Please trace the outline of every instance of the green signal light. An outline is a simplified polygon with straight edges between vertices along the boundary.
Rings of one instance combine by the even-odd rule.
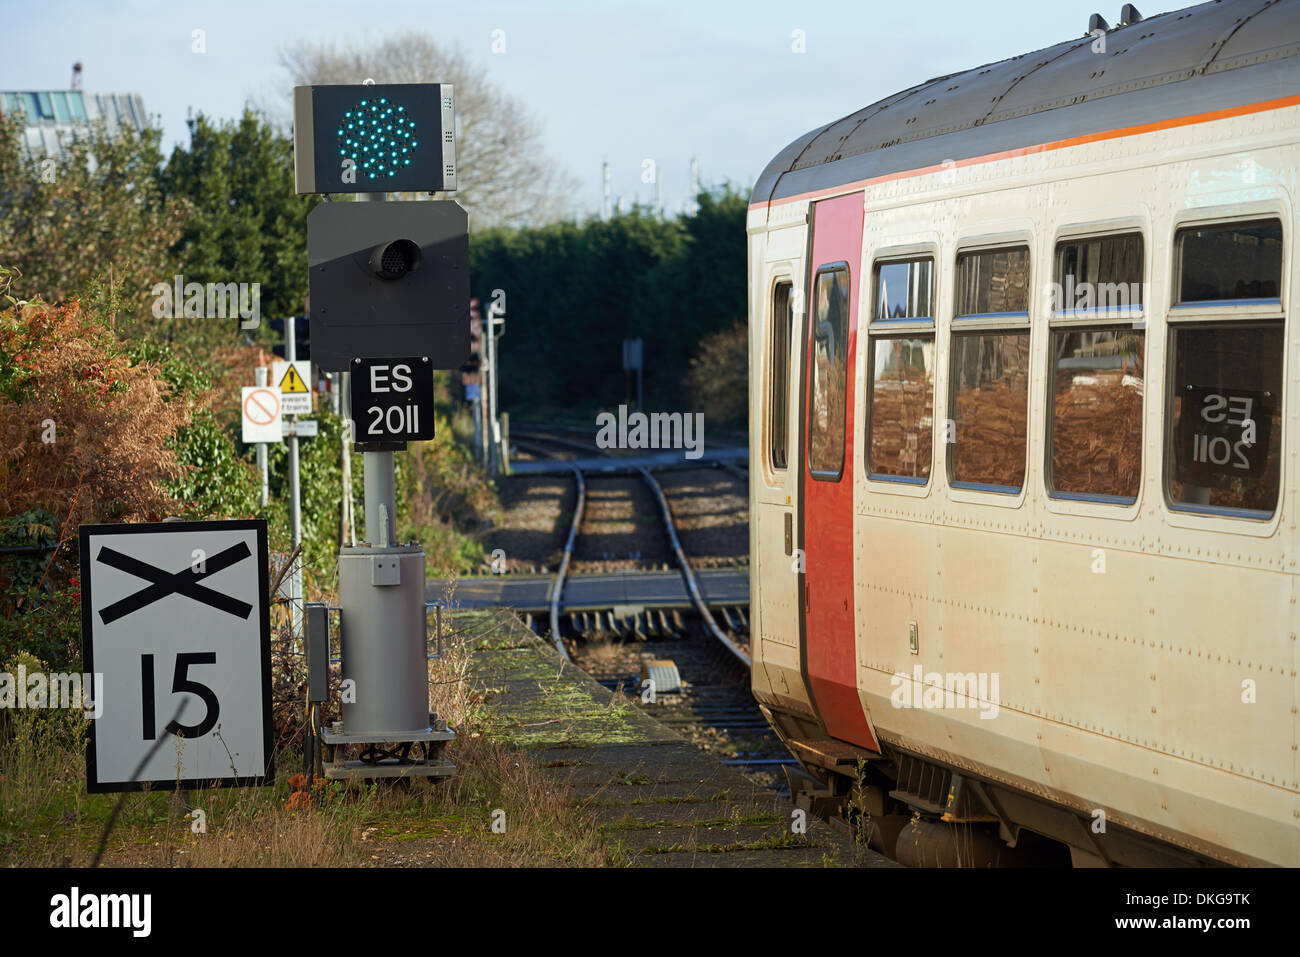
[[[339,156],[353,160],[371,180],[384,175],[394,177],[400,166],[409,166],[419,144],[414,137],[415,122],[406,115],[405,105],[389,104],[386,98],[368,99],[359,100],[356,106],[342,114],[345,122],[337,129]]]

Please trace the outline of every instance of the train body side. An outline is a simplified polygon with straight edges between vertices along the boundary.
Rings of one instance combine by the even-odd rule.
[[[862,197],[865,216],[858,276],[871,277],[874,263],[899,251],[929,251],[935,262],[933,457],[928,482],[910,485],[871,478],[863,454],[870,381],[866,323],[860,325],[849,417],[852,495],[852,637],[807,628],[801,555],[812,520],[804,505],[808,478],[800,437],[806,425],[807,342],[815,202],[836,191],[751,207],[749,219],[754,692],[796,755],[821,776],[844,770],[854,742],[823,715],[808,676],[809,651],[821,642],[852,641],[860,706],[879,743],[858,755],[897,768],[901,756],[914,757],[978,780],[1000,810],[1004,831],[1023,824],[1089,855],[1108,856],[1095,823],[1223,863],[1300,865],[1300,780],[1296,613],[1298,344],[1292,298],[1300,275],[1295,246],[1300,107],[1292,104],[1015,155],[845,188]],[[1283,224],[1282,304],[1286,311],[1281,483],[1277,507],[1266,521],[1176,511],[1166,501],[1167,386],[1174,236],[1180,225],[1275,217]],[[1063,236],[1140,231],[1145,252],[1144,361],[1140,491],[1132,505],[1053,498],[1046,483],[1049,345],[1045,315],[1055,249]],[[1028,245],[1032,272],[1027,467],[1020,492],[1001,495],[950,483],[941,424],[952,417],[949,382],[954,260],[959,250],[1003,242]],[[789,460],[784,470],[772,463],[773,294],[783,280],[797,292],[788,358]],[[927,707],[920,676],[977,676],[977,690]],[[871,282],[857,286],[857,313],[868,316]]]

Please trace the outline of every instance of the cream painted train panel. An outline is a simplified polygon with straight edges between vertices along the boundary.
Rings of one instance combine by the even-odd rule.
[[[778,282],[789,281],[793,291],[801,292],[804,277],[803,258],[807,240],[806,216],[788,217],[787,227],[752,231],[750,261],[761,264],[750,285],[750,333],[750,368],[765,370],[763,375],[751,377],[751,407],[756,427],[750,429],[751,497],[751,640],[754,645],[753,688],[759,700],[810,716],[814,714],[800,675],[797,579],[792,557],[784,553],[784,522],[797,514],[797,485],[792,467],[773,469],[767,444],[771,431],[771,373],[774,291]],[[798,404],[797,379],[791,379],[785,413],[790,427],[788,461],[797,469],[796,443]],[[796,295],[792,339],[798,338],[801,319],[800,298]],[[794,355],[797,347],[793,341],[788,354]]]
[[[1162,124],[1002,154],[996,158],[853,183],[750,209],[751,370],[766,368],[772,270],[790,267],[797,288],[807,283],[807,200],[864,189],[863,277],[878,256],[922,251],[935,256],[934,400],[935,440],[930,481],[921,488],[869,480],[863,459],[871,282],[861,283],[854,447],[854,589],[858,691],[883,744],[981,775],[1073,810],[1085,822],[1099,812],[1126,828],[1227,862],[1300,864],[1300,763],[1298,725],[1296,470],[1300,441],[1300,345],[1291,298],[1300,269],[1294,254],[1300,109],[1293,98],[1209,121]],[[1282,304],[1286,309],[1281,481],[1276,512],[1264,521],[1172,510],[1165,501],[1166,401],[1175,231],[1187,223],[1267,216],[1283,222]],[[1137,500],[1129,506],[1053,498],[1046,493],[1049,340],[1048,287],[1060,238],[1135,229],[1144,236],[1144,310],[1130,319],[1143,334],[1141,477]],[[1021,493],[1003,496],[950,486],[939,424],[949,416],[949,345],[953,319],[953,261],[961,248],[1004,241],[1028,244],[1032,261],[1028,461]],[[754,487],[755,691],[776,707],[787,692],[805,702],[798,645],[798,593],[786,576],[781,510],[797,508],[798,375],[792,375],[790,470]],[[921,671],[986,677],[961,707],[895,707],[917,666]],[[811,162],[831,163],[805,137],[783,153],[781,168],[795,176]],[[765,376],[751,391],[751,422],[763,421]],[[751,428],[751,463],[761,463],[767,428]],[[1214,18],[1217,9],[1207,4],[1177,17]],[[1087,848],[1086,832],[1065,839]]]
[[[1210,155],[1157,168],[1149,146],[1127,152],[1143,166],[1120,171],[1100,147],[1065,151],[1038,224],[1033,250],[1036,280],[1047,276],[1058,233],[1082,223],[1137,226],[1144,231],[1148,278],[1142,490],[1136,505],[1115,507],[1047,499],[1031,467],[1023,504],[1012,509],[950,499],[937,517],[908,490],[883,489],[858,466],[857,595],[860,689],[881,734],[928,743],[959,740],[958,726],[977,728],[962,756],[986,772],[996,771],[1072,797],[1081,807],[1108,795],[1117,815],[1155,830],[1191,834],[1190,845],[1237,846],[1246,857],[1300,863],[1296,813],[1294,529],[1281,515],[1294,512],[1294,452],[1288,454],[1278,518],[1265,523],[1174,514],[1186,527],[1171,526],[1163,497],[1164,342],[1173,228],[1191,202],[1210,218],[1274,205],[1286,224],[1287,276],[1293,268],[1289,182],[1146,199],[1126,210],[1097,202],[1098,194],[1143,195],[1144,182],[1216,182],[1243,161]],[[908,673],[917,661],[935,672],[999,672],[1003,705],[998,718],[972,726],[972,712],[907,711],[888,706],[892,670]],[[1007,185],[991,195],[869,213],[868,250],[915,241],[920,222],[956,222],[982,236],[981,211],[1031,208],[1030,189]],[[938,283],[936,415],[946,408],[946,335],[952,295]],[[1247,804],[1252,837],[1226,841],[1212,820],[1228,813],[1210,797]],[[1207,141],[1242,141],[1233,130],[1221,128],[1209,136],[1155,134],[1204,154]],[[1044,377],[1039,373],[1031,410],[1030,458],[1044,455],[1045,443],[1031,440],[1043,421]],[[1295,150],[1269,146],[1254,161],[1259,168],[1295,170]],[[1034,362],[1046,361],[1044,303],[1034,301]],[[946,485],[944,450],[936,448],[930,490],[972,498]],[[938,258],[950,263],[964,235],[948,228]],[[922,654],[905,654],[908,622],[919,621]],[[1287,363],[1286,407],[1296,409],[1295,363]],[[1243,680],[1255,681],[1256,703],[1242,703]],[[929,522],[955,525],[937,536],[916,526]],[[1290,412],[1284,442],[1295,449],[1295,414]],[[1289,728],[1279,741],[1259,733],[1259,728]],[[1276,135],[1276,123],[1249,122]]]

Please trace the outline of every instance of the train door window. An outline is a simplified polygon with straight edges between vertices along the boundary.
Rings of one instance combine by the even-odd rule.
[[[1171,311],[1169,392],[1167,397],[1166,492],[1171,508],[1267,520],[1274,512],[1279,498],[1283,410],[1282,401],[1285,330],[1281,305],[1282,231],[1279,220],[1181,229],[1175,241],[1175,275],[1179,301]],[[1178,322],[1180,307],[1201,307],[1193,321]],[[1260,305],[1276,305],[1276,315],[1259,315]]]
[[[870,407],[868,417],[867,468],[870,478],[923,485],[928,482],[932,462],[935,336],[933,314],[934,274],[932,257],[879,263],[875,269],[873,320],[869,329]]]
[[[1133,319],[1140,316],[1145,298],[1143,240],[1140,232],[1067,240],[1057,245],[1057,272],[1051,291],[1053,324],[1050,336],[1051,379],[1047,476],[1051,496],[1127,505],[1136,501],[1140,490],[1144,384],[1145,332]]]
[[[772,303],[769,358],[770,364],[770,384],[768,418],[769,422],[769,452],[771,468],[782,471],[787,467],[790,347],[793,324],[793,299],[791,281],[780,281],[775,286]]]
[[[1027,246],[959,253],[956,264],[956,299],[951,342],[950,403],[951,422],[945,424],[945,443],[948,449],[949,480],[956,487],[1003,493],[1018,493],[1023,485],[1027,459],[1029,356],[1029,251]]]
[[[810,381],[808,411],[808,466],[813,479],[837,482],[842,474],[845,440],[845,406],[847,389],[850,276],[848,264],[841,262],[820,267],[816,273],[813,292],[813,316],[809,325],[810,347]]]

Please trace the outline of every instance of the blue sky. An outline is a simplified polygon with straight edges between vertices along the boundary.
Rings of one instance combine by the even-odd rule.
[[[1100,9],[1097,0],[1002,0],[988,5],[961,0],[791,3],[756,0],[664,0],[659,3],[478,0],[458,3],[412,0],[397,5],[361,0],[297,3],[278,0],[95,0],[39,2],[0,0],[0,14],[9,34],[0,63],[0,90],[67,89],[73,61],[84,62],[86,91],[138,93],[163,126],[165,143],[185,142],[187,110],[233,118],[246,103],[287,112],[290,83],[278,61],[287,42],[303,39],[341,44],[394,33],[393,19],[377,20],[376,11],[407,10],[400,27],[425,31],[486,67],[493,82],[523,101],[542,122],[549,154],[580,184],[572,205],[580,215],[600,209],[602,160],[611,162],[614,195],[649,203],[653,188],[640,182],[644,159],[656,161],[663,205],[676,212],[687,198],[690,157],[697,157],[705,185],[729,180],[747,188],[780,148],[803,132],[920,81],[1082,36],[1094,10],[1116,23],[1121,2]],[[191,50],[193,29],[206,31],[206,53]],[[1138,5],[1147,16],[1185,4]],[[491,51],[495,30],[504,31],[505,53]],[[801,30],[805,53],[793,52]]]

